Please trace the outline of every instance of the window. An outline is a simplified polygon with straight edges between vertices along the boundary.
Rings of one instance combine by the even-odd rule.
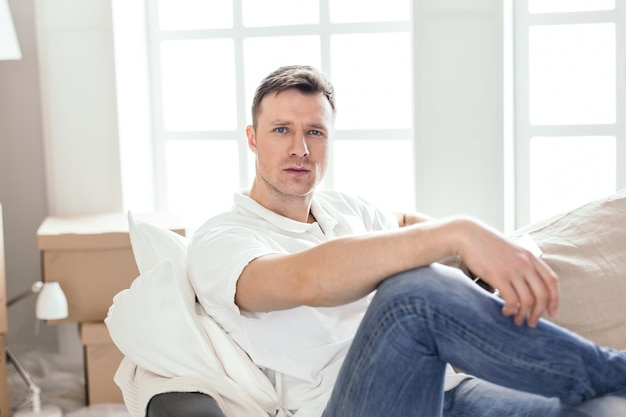
[[[183,214],[192,228],[210,216],[230,208],[234,190],[249,187],[254,174],[253,156],[246,146],[245,126],[251,122],[249,111],[255,87],[265,75],[279,66],[289,64],[308,64],[318,67],[330,76],[337,92],[338,110],[332,155],[325,186],[349,191],[367,198],[383,207],[413,209],[415,205],[413,162],[411,8],[409,0],[388,0],[384,2],[356,0],[269,0],[261,2],[253,0],[149,0],[147,17],[152,95],[154,170],[156,206]],[[402,193],[394,189],[398,176],[403,177]]]
[[[611,0],[515,0],[514,5],[515,25],[515,153],[517,205],[517,224],[522,225],[542,219],[614,192],[617,188],[626,186],[626,138],[623,102],[625,98],[623,68],[617,65],[624,62],[625,49],[617,47],[626,40],[623,26],[626,26],[624,4]]]

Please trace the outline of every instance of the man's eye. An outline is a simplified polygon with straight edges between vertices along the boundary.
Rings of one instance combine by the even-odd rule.
[[[312,130],[308,133],[314,136],[321,136],[324,134],[321,131],[317,130]]]
[[[280,134],[287,133],[287,128],[283,127],[277,127],[276,129],[275,127],[275,132]]]

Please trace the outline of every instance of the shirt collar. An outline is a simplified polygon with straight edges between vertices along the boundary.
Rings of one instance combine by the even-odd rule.
[[[331,237],[333,229],[338,225],[338,220],[330,214],[326,208],[322,205],[319,199],[318,200],[315,195],[312,201],[311,211],[313,215],[318,223],[321,229],[327,237]]]
[[[305,233],[316,225],[307,223],[296,221],[283,216],[272,211],[263,206],[248,196],[248,191],[241,191],[234,194],[234,200],[235,206],[244,209],[265,220],[274,226],[286,231],[294,233]],[[311,211],[322,231],[332,230],[337,223],[321,205],[314,196],[312,202]]]

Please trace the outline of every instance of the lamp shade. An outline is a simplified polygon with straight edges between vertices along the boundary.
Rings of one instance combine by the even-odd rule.
[[[59,283],[57,282],[46,282],[39,293],[36,304],[36,318],[43,320],[49,320],[62,319],[68,317],[68,305],[66,297]]]
[[[22,58],[21,52],[17,38],[8,2],[8,0],[0,0],[0,60],[18,60]]]

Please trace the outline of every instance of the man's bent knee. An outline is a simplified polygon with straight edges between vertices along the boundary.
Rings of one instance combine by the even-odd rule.
[[[379,286],[374,301],[385,303],[390,301],[397,302],[404,298],[414,300],[419,299],[425,302],[434,302],[448,294],[462,292],[470,286],[475,285],[460,270],[442,265],[438,264],[430,265],[406,271],[392,276],[383,281]]]

